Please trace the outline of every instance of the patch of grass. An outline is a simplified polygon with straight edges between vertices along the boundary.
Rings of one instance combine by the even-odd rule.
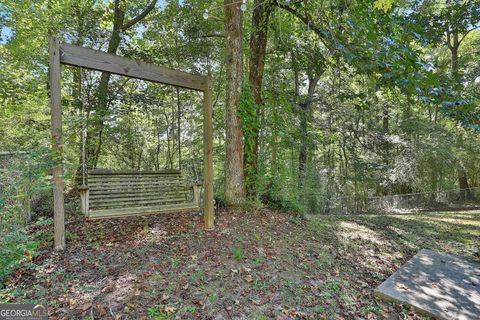
[[[255,275],[254,284],[254,288],[258,290],[266,290],[269,286],[268,282],[266,281],[260,280],[262,279],[256,276]]]
[[[178,257],[172,257],[171,260],[171,267],[172,269],[176,269],[179,266],[180,260]]]
[[[218,301],[218,295],[214,293],[212,294],[208,297],[208,301],[211,303],[216,303],[214,302]]]
[[[339,280],[335,279],[330,279],[324,282],[326,283],[324,284],[325,288],[329,290],[330,291],[337,293],[340,292],[340,287],[341,283]]]
[[[232,250],[232,254],[234,259],[238,261],[239,261],[243,260],[244,256],[244,252],[243,245],[241,245],[234,247]]]
[[[363,315],[367,315],[371,313],[377,314],[382,310],[376,301],[372,301],[371,303],[363,307],[362,306],[361,312]]]
[[[204,271],[202,270],[198,270],[192,273],[191,272],[190,278],[192,282],[200,286],[205,283],[206,283],[206,276]]]
[[[197,310],[198,309],[194,306],[187,306],[186,308],[185,306],[185,311],[188,313],[192,313],[192,314],[196,312]]]
[[[480,235],[480,215],[478,211],[465,211],[463,212],[426,212],[411,214],[404,214],[374,215],[376,214],[348,216],[343,215],[313,216],[308,216],[307,229],[312,236],[333,245],[335,240],[337,243],[342,233],[347,235],[346,243],[354,248],[353,238],[361,237],[363,247],[375,245],[375,241],[386,243],[381,245],[384,252],[390,254],[397,252],[403,256],[412,254],[421,248],[425,248],[460,255],[475,256],[475,246]],[[361,229],[351,230],[344,227],[345,224],[356,225]]]
[[[173,319],[174,315],[177,311],[178,310],[174,307],[166,305],[161,305],[163,306],[157,306],[150,308],[147,309],[147,314],[149,319],[154,320],[164,320]]]
[[[272,318],[266,315],[262,312],[258,310],[256,310],[256,312],[255,310],[251,316],[251,319],[254,320],[269,320]]]
[[[168,320],[172,318],[168,313],[164,312],[163,312],[158,308],[149,308],[147,311],[148,319],[153,320]]]
[[[265,260],[265,258],[261,256],[257,256],[259,257],[255,257],[253,260],[254,265],[256,266],[260,266]]]
[[[162,273],[158,272],[157,272],[155,273],[151,276],[151,278],[152,280],[160,284],[164,282],[164,277]]]
[[[65,237],[66,241],[75,241],[79,240],[78,234],[77,236],[76,234],[69,231],[65,231]]]

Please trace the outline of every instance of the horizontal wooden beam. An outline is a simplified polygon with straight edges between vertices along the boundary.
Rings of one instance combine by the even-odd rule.
[[[191,74],[186,72],[170,69],[155,65],[91,49],[69,44],[60,44],[60,63],[105,72],[160,83],[201,91],[205,91],[206,81],[205,76]]]
[[[156,171],[138,171],[130,170],[120,171],[104,169],[94,169],[89,171],[89,175],[97,175],[95,176],[102,175],[106,176],[125,175],[165,175],[180,174],[181,172],[180,170],[174,169],[167,169]]]

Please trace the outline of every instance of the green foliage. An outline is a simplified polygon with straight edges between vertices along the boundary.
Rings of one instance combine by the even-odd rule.
[[[239,115],[241,121],[244,139],[244,160],[246,164],[252,163],[253,159],[255,156],[255,144],[260,128],[260,120],[258,112],[259,106],[256,105],[253,97],[250,84],[248,82],[244,82],[242,89],[242,93],[240,102]],[[256,188],[257,177],[255,175],[255,169],[250,165],[245,165],[245,173],[246,185],[250,187]]]
[[[284,169],[277,170],[274,177],[272,178],[271,183],[263,197],[263,199],[269,207],[295,213],[303,213],[306,209],[305,204],[299,201],[300,197],[297,181],[291,176],[289,176],[290,172]]]
[[[157,307],[153,308],[149,308],[147,311],[147,312],[149,319],[154,320],[167,320],[172,318],[169,314],[161,310],[161,308]]]
[[[0,263],[1,270],[0,275],[0,281],[2,280],[18,267],[21,263],[27,261],[29,256],[33,255],[38,247],[39,243],[32,241],[28,241],[28,236],[17,232],[18,233],[12,233],[8,235],[3,239],[2,244]]]
[[[42,194],[46,193],[51,194],[50,179],[50,171],[52,167],[52,162],[47,150],[43,148],[30,149],[28,152],[19,152],[12,151],[12,153],[7,152],[0,156],[0,209],[2,213],[6,215],[16,213],[25,217],[28,203],[31,202],[34,219],[36,214],[40,212],[36,210],[36,202]]]
[[[27,232],[27,229],[17,222],[11,220],[4,216],[0,222],[0,288],[4,278],[11,274],[17,268],[24,263],[31,261],[36,254],[37,250],[40,246],[40,242],[34,238],[30,237]]]
[[[374,3],[375,8],[379,10],[384,10],[382,11],[387,12],[392,8],[393,4],[393,0],[376,0],[375,5]]]
[[[264,204],[257,198],[253,198],[255,199],[246,199],[240,203],[239,208],[241,211],[246,212],[253,212],[258,210],[264,207]]]

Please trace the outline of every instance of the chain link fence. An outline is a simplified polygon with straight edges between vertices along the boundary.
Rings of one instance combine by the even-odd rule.
[[[447,190],[432,192],[415,193],[367,197],[349,197],[333,195],[322,199],[322,205],[317,207],[314,213],[323,214],[349,214],[372,213],[402,213],[432,210],[430,211],[447,210],[464,210],[480,208],[480,187],[475,188]],[[306,199],[311,201],[315,195],[309,195]]]

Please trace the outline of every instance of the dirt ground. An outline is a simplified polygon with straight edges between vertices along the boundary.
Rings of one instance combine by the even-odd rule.
[[[422,247],[459,255],[478,262],[478,245],[480,241],[480,211],[425,213],[405,215],[308,216],[302,220],[291,215],[263,208],[254,213],[247,213],[225,210],[217,212],[216,230],[206,232],[203,228],[201,216],[195,213],[174,214],[93,221],[78,219],[67,223],[67,249],[63,252],[51,251],[52,226],[39,226],[34,232],[46,244],[30,264],[18,270],[7,280],[8,302],[37,302],[46,304],[53,319],[423,319],[420,315],[400,305],[381,302],[373,296],[373,289],[394,272],[401,265]]]

